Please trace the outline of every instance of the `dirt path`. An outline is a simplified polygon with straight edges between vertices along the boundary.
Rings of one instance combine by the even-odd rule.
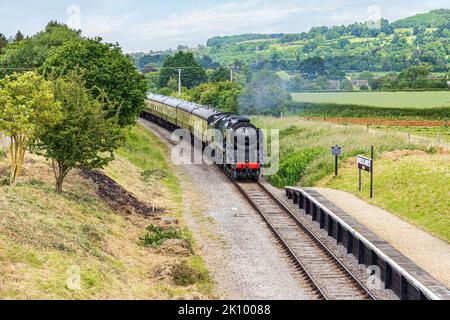
[[[317,188],[316,190],[329,200],[345,211],[380,237],[386,240],[394,247],[438,280],[450,288],[450,245],[444,241],[433,236],[417,227],[382,209],[369,204],[353,195],[346,192],[335,190]]]
[[[309,286],[304,282],[288,260],[260,217],[248,204],[220,170],[214,166],[200,165],[185,165],[180,167],[180,180],[183,191],[184,215],[189,228],[193,232],[201,251],[202,256],[215,281],[217,294],[223,299],[309,299],[313,297],[309,290]],[[171,147],[169,141],[170,135],[167,131],[141,119],[140,123],[156,134]]]

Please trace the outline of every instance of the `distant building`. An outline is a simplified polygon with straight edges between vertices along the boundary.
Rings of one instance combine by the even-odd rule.
[[[150,73],[154,73],[158,71],[156,68],[152,67],[145,67],[142,69],[142,73],[146,74]]]
[[[450,81],[447,81],[447,84],[450,89]]]
[[[340,90],[340,82],[341,84],[340,80],[329,80],[330,88],[333,90]]]
[[[360,87],[366,86],[364,87],[369,87],[369,81],[367,80],[351,80],[352,85],[355,87],[362,88]]]

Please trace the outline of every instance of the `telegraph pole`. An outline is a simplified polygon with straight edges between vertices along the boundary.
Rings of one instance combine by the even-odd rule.
[[[179,68],[178,71],[178,92],[180,96],[182,92],[181,72],[181,68]]]
[[[233,70],[231,66],[230,69],[230,81],[233,82]]]

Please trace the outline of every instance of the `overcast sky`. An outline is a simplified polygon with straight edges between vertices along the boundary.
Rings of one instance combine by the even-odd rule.
[[[450,8],[450,0],[371,0],[324,0],[320,1],[304,0],[224,0],[220,1],[206,0],[45,0],[38,1],[10,0],[0,0],[0,32],[9,36],[15,34],[19,29],[27,35],[31,35],[43,29],[48,21],[57,20],[82,29],[85,36],[100,36],[109,42],[119,42],[126,52],[131,52],[175,48],[179,43],[194,46],[205,43],[208,38],[219,35],[230,35],[246,33],[294,33],[309,30],[312,26],[346,24],[376,19],[381,15],[390,21],[439,8]]]

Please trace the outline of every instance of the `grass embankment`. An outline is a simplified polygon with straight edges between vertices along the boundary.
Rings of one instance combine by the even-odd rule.
[[[280,119],[260,117],[252,119],[257,126],[268,129],[280,129],[280,171],[267,180],[277,187],[284,187],[288,185],[323,186],[349,191],[367,199],[367,188],[363,194],[358,194],[357,179],[358,172],[355,162],[355,157],[360,154],[367,155],[371,145],[375,145],[376,169],[375,176],[377,195],[374,203],[439,236],[449,242],[450,203],[449,199],[450,171],[449,154],[439,153],[437,149],[409,143],[406,138],[391,132],[368,132],[365,128],[358,126],[345,126],[328,123],[309,121],[296,117],[289,117]],[[330,179],[334,172],[334,159],[329,148],[336,144],[343,146],[343,154],[339,161],[343,167],[338,180]],[[388,153],[397,150],[402,150],[396,158]]]
[[[58,195],[54,190],[53,174],[47,160],[29,155],[24,169],[24,173],[15,189],[4,184],[0,186],[0,299],[158,299],[207,297],[210,293],[210,282],[201,259],[187,250],[192,244],[188,236],[174,242],[186,240],[186,248],[173,242],[170,247],[148,247],[145,242],[148,227],[156,221],[135,214],[125,215],[112,211],[98,196],[94,184],[84,179],[75,171],[68,176],[64,194]],[[167,210],[170,216],[176,215],[178,206],[175,200],[181,196],[170,167],[162,165],[165,149],[156,138],[139,128],[134,128],[129,135],[125,147],[120,151],[117,159],[105,170],[132,191],[136,190],[138,198],[150,204],[154,201]],[[141,168],[133,164],[144,158],[152,159],[141,163],[161,163],[165,177],[147,176]],[[8,168],[6,158],[0,158],[0,174],[2,181],[7,180]],[[149,144],[152,150],[137,147],[139,143]]]
[[[350,192],[370,202],[386,209],[450,242],[450,196],[449,192],[450,180],[450,154],[429,154],[418,152],[400,152],[384,153],[376,162],[375,179],[375,191],[376,195],[374,199],[369,199],[369,177],[365,174],[363,178],[365,185],[363,192],[358,192],[358,172],[355,160],[349,161],[344,165],[338,178],[327,177],[316,185]]]

